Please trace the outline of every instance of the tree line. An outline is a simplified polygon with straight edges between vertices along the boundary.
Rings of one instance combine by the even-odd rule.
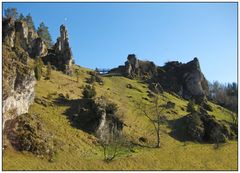
[[[232,111],[236,113],[238,112],[238,87],[236,82],[224,84],[217,82],[219,81],[214,81],[213,83],[209,82],[209,100],[210,100]]]

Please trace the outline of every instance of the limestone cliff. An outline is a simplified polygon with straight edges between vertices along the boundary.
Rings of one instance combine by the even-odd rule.
[[[178,94],[186,99],[195,99],[196,102],[200,102],[206,99],[206,97],[208,94],[208,86],[207,81],[201,71],[199,61],[196,57],[193,60],[185,64],[184,63],[174,62],[170,62],[166,63],[166,65],[158,69],[160,69],[157,74],[154,78],[154,82],[158,82],[162,85],[165,90],[172,91]]]
[[[57,69],[62,71],[66,73],[65,74],[71,75],[72,73],[72,64],[73,60],[72,53],[69,43],[67,30],[65,26],[61,24],[60,29],[60,37],[58,37],[56,44],[52,47],[54,48],[49,50],[49,54],[43,58],[43,60],[45,64],[49,62],[57,68]]]
[[[43,40],[39,37],[38,36],[36,32],[31,29],[29,29],[26,22],[24,21],[15,21],[11,18],[4,18],[2,27],[3,29],[3,43],[7,46],[12,47],[10,48],[16,47],[20,47],[28,53],[31,58],[37,58],[41,57],[46,56],[48,52],[45,44]]]
[[[124,66],[119,66],[118,68],[112,69],[111,69],[110,73],[120,73],[130,78],[134,78],[134,77],[147,75],[154,76],[152,75],[156,74],[156,66],[153,62],[149,61],[142,61],[138,59],[137,59],[136,55],[132,54],[131,54],[127,56],[127,61],[126,61]]]
[[[153,62],[149,61],[142,61],[136,58],[135,54],[129,54],[127,60],[124,66],[120,66],[111,70],[110,73],[119,73],[125,76],[130,78],[139,77],[146,80],[150,84],[154,83],[158,83],[162,86],[164,90],[168,91],[172,91],[178,94],[186,99],[194,99],[198,102],[203,101],[206,97],[208,93],[208,86],[207,81],[201,71],[199,62],[197,58],[195,58],[191,61],[185,64],[176,61],[168,62],[164,66],[160,67],[161,66],[156,66]]]
[[[6,121],[14,118],[17,116],[28,112],[29,107],[33,102],[35,93],[34,88],[36,82],[33,70],[28,66],[27,56],[24,51],[20,52],[18,49],[14,49],[4,46],[3,47],[3,102],[3,128]],[[26,59],[22,59],[24,56]]]

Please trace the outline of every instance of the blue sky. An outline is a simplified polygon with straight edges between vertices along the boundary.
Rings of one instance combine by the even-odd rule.
[[[143,60],[150,60],[161,66],[166,62],[176,60],[186,63],[195,57],[199,58],[202,71],[209,81],[232,82],[237,82],[237,3],[3,3],[3,9],[10,7],[15,7],[26,16],[29,12],[33,18],[36,28],[42,20],[48,27],[53,40],[55,42],[59,34],[59,28],[61,24],[67,25],[70,43],[76,63],[82,66],[94,69],[97,67],[102,68],[112,68],[122,64],[126,61],[127,55],[133,53]]]

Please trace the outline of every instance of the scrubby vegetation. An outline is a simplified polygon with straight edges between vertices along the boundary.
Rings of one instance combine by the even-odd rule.
[[[42,71],[43,63],[41,59],[42,58],[39,58],[35,60],[35,68],[34,66],[35,78],[39,81],[41,79],[42,75]]]
[[[36,86],[36,97],[46,104],[42,104],[34,103],[30,108],[30,114],[38,114],[47,132],[54,132],[55,138],[62,142],[61,148],[57,150],[57,154],[53,163],[49,163],[48,159],[40,159],[30,154],[17,152],[9,146],[4,152],[3,165],[4,170],[66,170],[120,170],[138,169],[147,170],[151,169],[158,170],[165,170],[169,169],[182,170],[237,170],[237,142],[230,139],[227,143],[223,145],[217,150],[214,149],[214,143],[196,143],[189,140],[181,140],[185,136],[182,129],[182,123],[179,119],[190,113],[186,112],[188,102],[169,93],[165,92],[159,97],[159,105],[169,102],[175,103],[175,106],[169,109],[164,112],[167,124],[164,123],[160,125],[161,131],[160,135],[161,139],[161,147],[158,149],[153,149],[146,147],[155,142],[156,136],[149,122],[143,114],[136,110],[135,101],[141,100],[143,97],[149,99],[142,102],[150,106],[152,98],[148,96],[148,86],[135,80],[131,80],[124,77],[116,76],[110,76],[102,77],[104,81],[104,85],[95,85],[96,97],[103,96],[107,97],[110,101],[114,101],[114,104],[106,108],[109,113],[115,112],[117,107],[120,115],[124,113],[122,117],[126,126],[122,129],[127,141],[131,142],[131,147],[118,147],[117,151],[117,155],[112,162],[105,163],[101,161],[104,159],[103,150],[95,136],[84,131],[73,125],[71,120],[80,115],[75,113],[79,104],[79,99],[83,97],[82,93],[86,84],[86,79],[90,77],[87,69],[75,67],[79,69],[80,76],[78,84],[76,81],[76,76],[68,76],[54,70],[52,70],[51,80],[40,80]],[[212,112],[208,112],[218,120],[224,120],[232,124],[231,112],[219,106],[209,102],[212,108]],[[140,92],[134,89],[128,89],[126,84],[130,84],[143,92]],[[43,67],[43,74],[47,71],[46,67]],[[113,150],[110,149],[109,158]],[[176,126],[169,126],[174,123]],[[172,133],[177,128],[176,133]],[[173,156],[172,152],[176,153]]]
[[[216,87],[210,91],[209,101],[207,101],[208,87],[207,82],[201,71],[197,57],[187,63],[169,62],[163,67],[156,66],[153,62],[138,60],[135,54],[130,54],[125,65],[111,70],[113,73],[103,75],[104,71],[86,69],[71,63],[73,59],[70,45],[68,40],[66,27],[61,24],[59,37],[56,44],[52,47],[51,37],[45,24],[41,23],[36,33],[31,32],[36,30],[30,14],[25,17],[22,13],[19,16],[15,8],[10,8],[5,11],[4,27],[5,25],[3,52],[3,79],[4,126],[3,170],[155,170],[237,170],[237,153],[238,119],[236,106],[237,100],[237,85],[233,84],[223,88]],[[26,40],[22,30],[31,31]],[[35,44],[29,45],[34,34],[39,38],[34,39]],[[43,76],[47,80],[40,80]],[[221,106],[231,109],[226,109]]]
[[[95,82],[100,83],[98,84],[103,85],[103,81],[98,72],[99,71],[90,71],[89,74],[90,74],[90,78],[87,79],[87,83],[92,84]]]
[[[13,123],[14,128],[8,133],[8,137],[11,143],[17,150],[22,151],[28,151],[41,158],[46,158],[50,161],[54,161],[55,156],[57,151],[58,143],[59,143],[55,138],[54,140],[54,136],[53,132],[49,133],[44,127],[44,124],[42,124],[41,120],[38,115],[34,114],[30,115],[31,114],[24,114],[20,116],[18,116],[14,121],[14,125]]]
[[[83,93],[83,98],[92,98],[96,96],[96,94],[95,87],[90,85],[86,85],[83,90],[82,95]]]

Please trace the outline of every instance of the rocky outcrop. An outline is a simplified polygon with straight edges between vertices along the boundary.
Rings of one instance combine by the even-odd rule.
[[[7,18],[6,20],[4,17],[3,22],[3,41],[5,45],[13,48],[14,47],[20,47],[26,51],[32,59],[33,58],[37,58],[41,57],[46,56],[48,52],[47,49],[46,45],[43,40],[39,37],[37,33],[31,29],[29,29],[26,22],[24,21],[15,21],[11,18]]]
[[[31,51],[31,56],[37,58],[46,56],[48,54],[48,50],[46,45],[42,39],[41,38],[37,38],[33,40],[31,44],[32,45],[31,48],[32,46]]]
[[[237,137],[237,130],[236,126],[232,124],[225,121],[221,121],[216,119],[215,117],[208,114],[206,113],[208,112],[202,113],[204,112],[199,113],[195,112],[185,117],[186,125],[186,131],[191,140],[194,140],[199,142],[220,143],[226,142],[228,140],[236,139]]]
[[[24,56],[24,52],[17,52],[20,50],[11,50],[11,48],[6,48],[8,47],[3,46],[3,108],[2,106],[3,112],[3,127],[7,120],[13,119],[17,116],[28,112],[29,106],[33,103],[34,99],[35,92],[34,91],[34,87],[36,82],[33,70],[28,67],[27,61],[24,61],[20,60],[22,56],[16,56],[19,54],[27,58],[25,53],[25,55]]]
[[[56,44],[53,47],[53,49],[49,50],[49,54],[43,58],[44,63],[50,62],[52,66],[53,64],[57,69],[62,71],[66,73],[65,74],[71,75],[73,73],[72,70],[72,64],[73,60],[72,53],[71,49],[69,45],[68,35],[66,27],[63,25],[61,25],[60,28],[60,36],[57,40]]]
[[[125,76],[130,78],[139,77],[147,81],[151,86],[154,82],[156,84],[160,84],[164,90],[174,92],[188,100],[193,99],[197,102],[201,102],[205,100],[208,93],[208,85],[207,81],[201,71],[199,62],[197,58],[195,58],[191,61],[185,64],[175,61],[169,62],[165,64],[165,65],[161,67],[156,65],[152,62],[148,61],[144,61],[138,60],[134,54],[130,54],[132,55],[128,55],[128,60],[124,66],[120,66],[117,68],[113,69],[108,73],[118,73]]]
[[[16,47],[20,47],[26,51],[30,57],[34,59],[38,58],[42,58],[45,64],[51,63],[51,65],[55,66],[57,70],[63,71],[65,74],[72,75],[73,72],[72,69],[73,58],[71,49],[69,43],[67,30],[65,26],[63,25],[60,26],[60,36],[57,40],[56,44],[52,48],[48,49],[42,38],[39,37],[37,33],[33,30],[28,28],[26,21],[15,21],[11,18],[3,18],[3,41],[5,45],[12,48]]]
[[[163,87],[165,90],[172,91],[180,95],[186,99],[191,100],[189,99],[194,99],[197,103],[201,102],[205,100],[207,95],[208,95],[208,86],[207,81],[201,71],[199,62],[197,58],[194,58],[193,60],[185,64],[177,62],[169,62],[164,66],[159,68],[158,73],[154,78],[153,80],[160,83]]]
[[[108,108],[108,104],[103,98],[99,98],[95,100],[96,108],[96,113],[99,114],[100,119],[99,124],[95,130],[96,136],[105,141],[108,142],[121,136],[122,131],[123,127],[123,122],[116,116],[114,111],[108,111],[107,106]]]
[[[116,110],[112,103],[110,103],[105,99],[101,97],[94,100],[92,99],[82,99],[78,109],[78,116],[72,121],[77,122],[79,128],[89,133],[93,134],[101,140],[105,142],[109,142],[117,138],[121,135],[123,127],[123,123],[116,115]]]
[[[118,68],[112,69],[111,68],[110,73],[120,73],[130,78],[133,78],[143,76],[153,76],[156,72],[156,67],[154,63],[150,61],[142,61],[138,59],[137,59],[136,55],[132,54],[131,54],[129,55],[128,55],[126,63],[125,61],[125,66],[119,66]]]
[[[3,19],[2,30],[2,37],[3,37],[2,39],[5,44],[6,45],[10,47],[14,47],[15,37],[15,24],[13,19],[11,18],[7,19]]]
[[[16,21],[15,24],[15,34],[16,36],[15,41],[15,45],[16,43],[18,47],[19,46],[23,48],[24,50],[28,51],[29,46],[27,45],[29,45],[28,38],[28,27],[26,22],[24,21]]]

